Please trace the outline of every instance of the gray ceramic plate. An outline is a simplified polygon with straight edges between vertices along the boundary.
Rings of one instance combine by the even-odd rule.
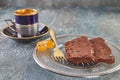
[[[51,56],[53,52],[54,51],[49,51],[49,50],[43,53],[42,52],[38,52],[36,49],[36,47],[33,54],[34,59],[39,66],[41,66],[41,67],[54,72],[60,74],[69,76],[80,77],[90,78],[97,77],[111,73],[112,73],[119,70],[120,68],[120,50],[116,45],[111,42],[106,40],[106,44],[112,49],[112,53],[115,57],[115,63],[111,64],[107,64],[103,63],[96,64],[88,67],[74,66],[66,64],[62,64],[55,61],[51,58]],[[59,45],[63,45],[59,48],[64,52],[65,55],[64,43],[69,40],[73,39],[77,37],[80,37],[80,35],[64,35],[57,37],[57,41]],[[87,36],[87,37],[92,38],[91,36]]]

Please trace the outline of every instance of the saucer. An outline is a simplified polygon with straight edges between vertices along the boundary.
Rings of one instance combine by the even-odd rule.
[[[38,34],[36,36],[30,37],[24,37],[20,38],[16,36],[18,35],[16,33],[11,31],[11,30],[8,26],[2,29],[2,34],[7,37],[16,41],[21,42],[28,42],[33,41],[39,39],[39,38],[44,36],[48,34],[49,32],[49,28],[48,27],[44,25],[42,29],[39,31],[38,30]],[[12,25],[11,25],[11,26],[15,27]]]

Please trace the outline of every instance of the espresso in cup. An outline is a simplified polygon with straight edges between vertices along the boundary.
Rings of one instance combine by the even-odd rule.
[[[22,37],[29,37],[36,36],[37,33],[39,29],[37,28],[39,28],[38,19],[38,11],[35,9],[20,9],[15,11],[14,10],[15,20],[15,24],[17,32],[17,36],[21,38]]]

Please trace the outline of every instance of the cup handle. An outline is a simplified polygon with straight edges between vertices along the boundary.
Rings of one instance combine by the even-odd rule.
[[[15,27],[15,22],[14,22],[10,19],[5,19],[5,21],[8,26],[12,31],[17,32],[16,28],[13,28],[14,25]],[[11,22],[12,26],[8,23],[9,22]]]

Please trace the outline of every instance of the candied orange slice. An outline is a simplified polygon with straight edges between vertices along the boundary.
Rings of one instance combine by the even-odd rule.
[[[47,40],[47,47],[51,49],[52,48],[53,48],[55,44],[54,43],[52,40]]]
[[[38,41],[36,48],[37,46],[37,50],[42,51],[46,51],[47,50],[47,46],[45,42],[44,41],[40,41],[39,43]]]
[[[45,41],[41,41],[37,42],[36,48],[38,49],[36,50],[43,51],[47,51],[45,50],[53,48],[55,44],[54,43],[52,40],[43,40]]]

